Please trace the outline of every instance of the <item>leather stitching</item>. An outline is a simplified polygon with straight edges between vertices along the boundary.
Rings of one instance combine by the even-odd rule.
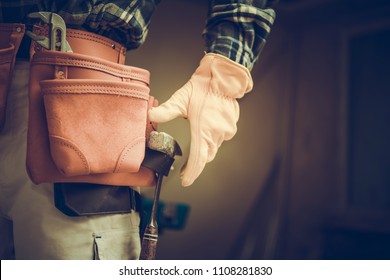
[[[139,80],[148,84],[149,81],[145,74],[137,73],[137,70],[133,68],[129,69],[129,70],[118,67],[112,66],[108,66],[100,62],[87,60],[88,59],[70,58],[64,58],[57,56],[51,57],[36,57],[33,62],[35,64],[43,64],[45,63],[55,65],[61,65],[68,66],[81,67],[104,71],[105,72],[119,77],[130,78],[134,79]]]
[[[127,155],[136,145],[140,144],[145,143],[145,138],[143,137],[138,137],[127,145],[122,152],[119,160],[118,161],[117,165],[115,169],[115,172],[120,172],[120,169],[124,161],[127,156]]]
[[[86,173],[89,174],[89,167],[88,162],[83,153],[76,147],[72,144],[71,144],[67,141],[69,140],[63,139],[61,137],[53,135],[49,135],[50,139],[51,139],[50,141],[66,147],[67,148],[72,149],[78,155],[82,162]]]
[[[96,36],[95,36],[92,34],[78,32],[74,30],[69,30],[67,37],[80,39],[84,39],[88,38],[88,40],[104,45],[111,48],[113,44],[116,48],[111,50],[118,52],[116,53],[120,53],[120,50],[122,47],[123,46],[113,41],[108,40],[104,40],[103,38]]]
[[[122,87],[116,86],[106,86],[104,87],[88,85],[79,85],[71,87],[67,86],[56,85],[51,87],[44,88],[43,94],[76,94],[85,93],[83,94],[92,93],[90,94],[96,93],[100,93],[110,95],[120,95],[128,97],[140,98],[141,99],[148,100],[147,91],[143,91],[135,88]],[[133,91],[130,94],[129,91]]]

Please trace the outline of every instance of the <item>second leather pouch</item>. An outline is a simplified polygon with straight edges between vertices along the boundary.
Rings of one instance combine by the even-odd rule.
[[[22,40],[24,32],[24,24],[0,23],[0,89],[0,132],[5,124],[6,112],[7,98],[10,85],[12,78],[12,74],[15,62],[15,58]]]

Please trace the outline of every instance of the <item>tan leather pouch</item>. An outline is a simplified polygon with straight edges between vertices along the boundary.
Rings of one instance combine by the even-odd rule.
[[[0,23],[0,89],[0,132],[5,124],[6,111],[7,97],[12,76],[12,72],[15,62],[15,58],[24,34],[25,28],[24,24],[16,24]]]
[[[41,90],[43,95],[48,128],[51,156],[59,171],[66,176],[86,175],[104,173],[138,172],[145,153],[145,139],[147,106],[149,87],[130,83],[95,80],[67,79],[65,80],[47,80],[41,82]]]
[[[154,128],[147,118],[147,110],[157,102],[149,94],[149,72],[143,69],[120,64],[82,54],[51,51],[42,51],[34,54],[31,61],[29,100],[29,120],[27,154],[27,170],[32,181],[37,184],[45,182],[81,182],[116,185],[149,186],[154,185],[154,175],[152,170],[141,166],[144,157],[146,138]]]

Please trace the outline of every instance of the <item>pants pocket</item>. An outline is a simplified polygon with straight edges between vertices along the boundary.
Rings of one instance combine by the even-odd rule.
[[[135,260],[139,259],[140,251],[140,239],[138,227],[134,229],[124,230],[117,230],[105,232],[97,232],[93,234],[94,240],[94,260]]]

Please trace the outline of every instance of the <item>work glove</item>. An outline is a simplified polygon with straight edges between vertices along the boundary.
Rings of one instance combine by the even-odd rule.
[[[164,103],[149,110],[149,117],[151,121],[158,123],[168,122],[178,117],[187,118],[190,124],[191,140],[189,156],[187,163],[183,167],[181,173],[181,182],[182,186],[190,186],[194,181],[202,172],[206,164],[214,159],[219,148],[224,141],[229,140],[234,136],[237,130],[237,124],[239,117],[239,106],[237,99],[242,97],[252,89],[253,83],[249,70],[245,67],[231,60],[224,56],[212,53],[207,53],[202,59],[199,66],[186,84],[178,90]]]

